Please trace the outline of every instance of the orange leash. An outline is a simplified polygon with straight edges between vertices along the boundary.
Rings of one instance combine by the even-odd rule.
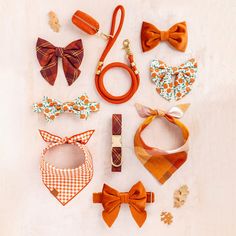
[[[123,25],[125,13],[124,7],[120,5],[115,8],[112,19],[112,22],[110,34],[107,45],[102,54],[99,60],[95,78],[95,81],[96,87],[100,95],[107,101],[114,104],[119,104],[123,103],[127,101],[134,95],[137,90],[139,86],[140,78],[139,73],[136,67],[136,65],[134,61],[133,54],[130,49],[129,44],[129,40],[125,40],[123,43],[125,49],[127,54],[130,66],[120,62],[114,62],[109,64],[102,69],[106,57],[109,52],[117,39],[121,31]],[[114,96],[107,91],[105,87],[103,82],[105,73],[112,68],[121,68],[127,71],[130,75],[132,82],[132,84],[128,92],[121,96]],[[122,12],[121,13],[120,22],[117,30],[115,34],[114,34],[117,15],[118,11]]]

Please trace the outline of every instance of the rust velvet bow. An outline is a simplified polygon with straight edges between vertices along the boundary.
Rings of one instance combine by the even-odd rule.
[[[145,22],[143,22],[141,32],[141,41],[143,53],[150,50],[157,46],[158,46],[161,41],[167,41],[176,49],[183,52],[186,50],[188,39],[187,29],[186,22],[184,22],[178,23],[174,25],[167,31],[161,31],[153,25],[149,23]]]
[[[62,57],[63,70],[69,86],[79,77],[80,73],[79,67],[81,64],[83,57],[83,47],[81,39],[74,41],[64,48],[60,47],[56,47],[49,42],[43,39],[39,38],[36,45],[37,57],[39,62],[42,67],[41,71],[40,71],[42,75],[49,84],[54,85],[57,76],[58,66],[58,57]]]
[[[121,204],[126,202],[129,206],[132,216],[140,228],[145,221],[147,216],[147,212],[145,210],[146,202],[154,202],[154,194],[150,192],[146,192],[146,191],[142,183],[140,181],[131,188],[129,192],[125,192],[121,193],[109,186],[104,184],[103,188],[102,193],[94,193],[93,198],[93,203],[102,203],[104,210],[102,214],[104,220],[110,228],[118,216]]]

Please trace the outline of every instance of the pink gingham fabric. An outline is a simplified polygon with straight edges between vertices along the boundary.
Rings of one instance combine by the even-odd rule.
[[[63,205],[65,205],[76,196],[79,192],[83,190],[91,180],[93,175],[93,167],[92,158],[90,153],[84,144],[87,143],[92,134],[93,134],[94,130],[87,131],[83,133],[75,135],[69,138],[62,138],[58,136],[54,135],[40,129],[40,133],[44,140],[45,141],[50,143],[43,151],[40,164],[40,168],[42,176],[42,180],[45,185],[49,190],[54,197]],[[84,155],[84,161],[81,165],[76,168],[72,169],[61,169],[56,167],[44,159],[47,151],[62,144],[68,144],[75,145],[83,151]]]

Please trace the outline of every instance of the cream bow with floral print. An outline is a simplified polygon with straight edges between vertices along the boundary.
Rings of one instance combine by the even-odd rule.
[[[74,114],[78,116],[82,119],[87,119],[91,112],[94,112],[99,110],[99,103],[89,101],[88,97],[87,95],[83,95],[70,102],[64,102],[64,103],[55,99],[47,98],[49,97],[44,97],[42,102],[33,104],[33,111],[39,113],[43,112],[47,121],[52,121],[58,116],[62,113],[67,112],[73,113]]]
[[[194,82],[195,82],[197,70],[197,64],[196,60],[192,58],[183,64],[177,67],[168,66],[163,62],[159,60],[153,60],[150,67],[151,75],[151,80],[155,83],[157,92],[164,98],[169,101],[175,100],[179,100],[189,93]]]

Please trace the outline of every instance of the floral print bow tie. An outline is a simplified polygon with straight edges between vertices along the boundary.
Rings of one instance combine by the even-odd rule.
[[[52,121],[58,116],[62,113],[67,112],[73,113],[78,116],[82,119],[87,119],[91,112],[93,112],[98,111],[100,107],[99,103],[89,101],[88,97],[87,95],[83,95],[70,102],[64,102],[64,103],[55,99],[52,99],[45,96],[42,101],[42,102],[33,104],[33,111],[39,113],[43,112],[47,121]]]
[[[168,66],[163,62],[159,60],[152,60],[150,68],[151,76],[151,80],[155,83],[157,92],[164,98],[169,101],[175,100],[179,100],[189,93],[193,84],[195,81],[198,68],[197,67],[197,61],[193,58],[177,67]]]

